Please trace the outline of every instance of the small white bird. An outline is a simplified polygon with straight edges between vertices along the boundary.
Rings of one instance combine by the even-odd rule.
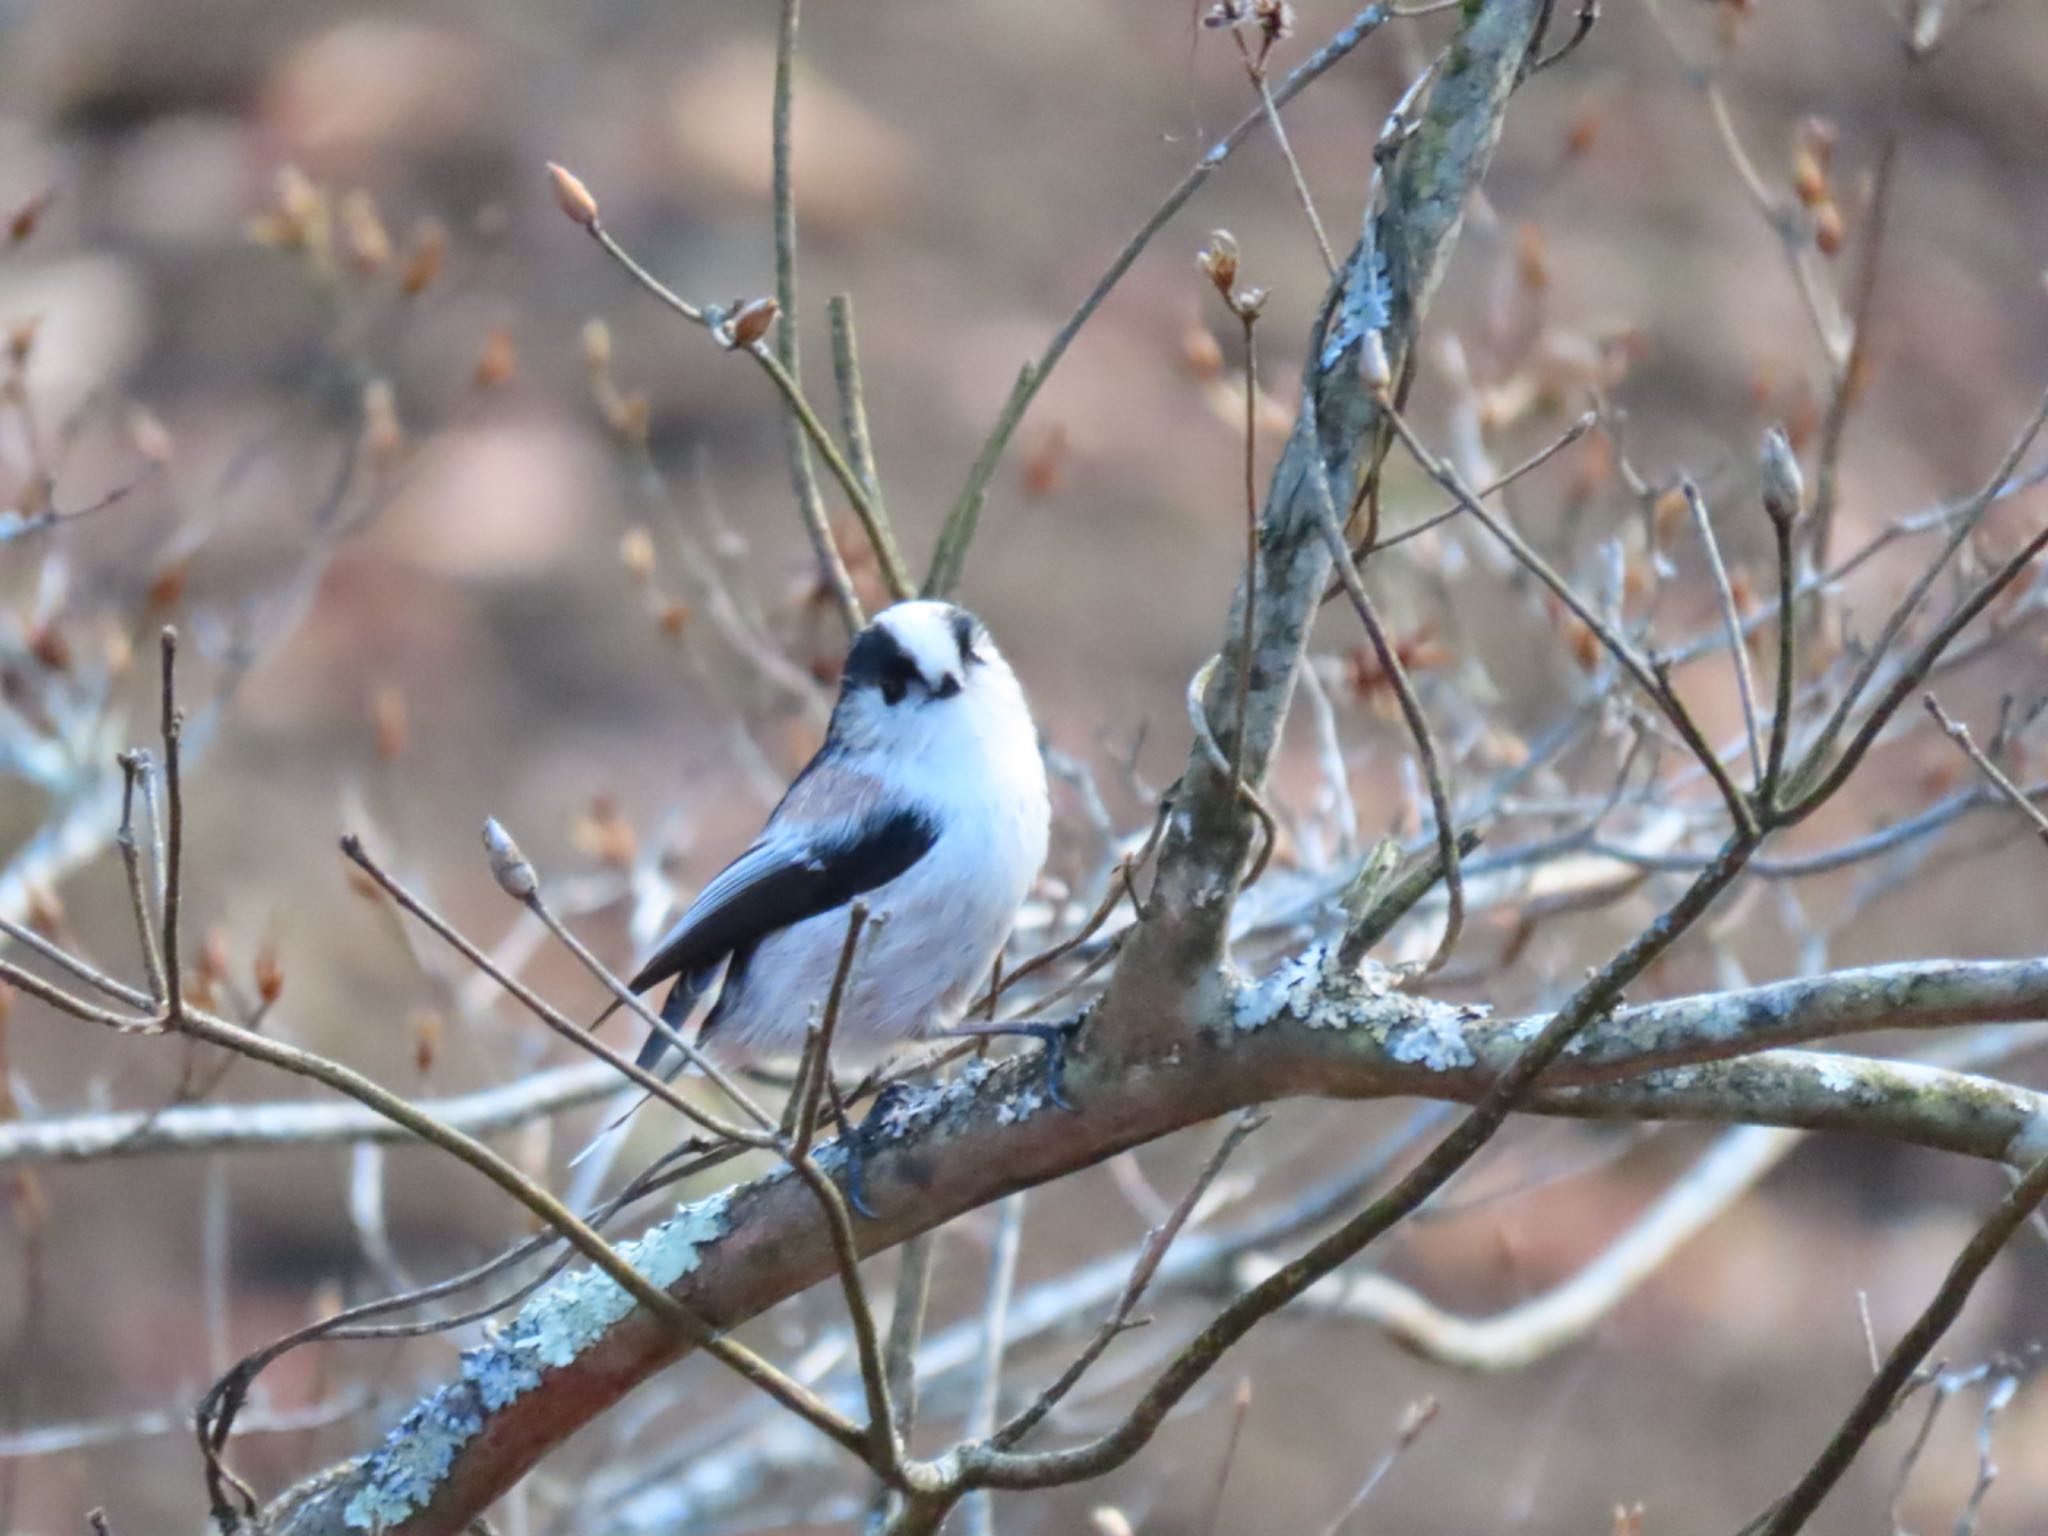
[[[797,1052],[825,1004],[847,937],[850,902],[863,899],[870,913],[835,1024],[834,1059],[866,1060],[956,1026],[991,971],[1046,856],[1049,826],[1048,789],[1032,717],[1019,682],[977,618],[948,602],[916,599],[887,608],[855,639],[848,656],[824,744],[787,790],[754,843],[704,888],[629,985],[636,994],[674,977],[660,1017],[680,1029],[723,969],[723,984],[698,1037],[714,1056],[741,1058]],[[653,1070],[671,1047],[658,1033],[640,1052],[640,1065]]]

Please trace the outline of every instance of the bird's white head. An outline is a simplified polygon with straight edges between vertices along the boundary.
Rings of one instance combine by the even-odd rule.
[[[901,772],[915,765],[937,774],[983,771],[990,764],[1021,753],[1037,765],[1036,732],[1019,682],[982,623],[968,611],[945,601],[922,599],[899,603],[881,612],[856,639],[846,661],[831,728],[832,746],[850,754],[887,756]]]

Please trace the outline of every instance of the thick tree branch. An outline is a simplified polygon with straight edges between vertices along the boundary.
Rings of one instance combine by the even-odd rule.
[[[1239,588],[1207,691],[1210,727],[1228,763],[1242,763],[1244,781],[1255,789],[1265,781],[1292,698],[1309,632],[1333,569],[1320,524],[1326,502],[1348,507],[1382,422],[1372,358],[1399,364],[1408,355],[1453,247],[1468,202],[1483,179],[1502,128],[1505,110],[1546,7],[1542,0],[1495,0],[1467,8],[1468,22],[1451,45],[1416,131],[1393,170],[1382,208],[1368,208],[1362,232],[1328,291],[1309,339],[1301,414],[1272,477],[1258,532],[1258,562]],[[1221,983],[1226,933],[1252,829],[1236,787],[1197,742],[1165,836],[1148,916],[1127,948],[1097,1033],[1112,1051],[1156,1049],[1175,1029],[1182,1002],[1198,1011]],[[1252,591],[1260,594],[1246,646],[1243,610]]]
[[[1245,1105],[1298,1095],[1477,1099],[1547,1019],[1488,1022],[1474,1010],[1388,992],[1380,981],[1327,972],[1314,951],[1254,986],[1226,991],[1178,1051],[1112,1064],[1088,1055],[1069,1067],[1078,1114],[1046,1107],[1030,1063],[971,1069],[953,1084],[913,1091],[890,1111],[865,1176],[877,1217],[856,1230],[863,1252],[876,1252],[1013,1191],[1062,1177],[1127,1148]],[[1623,1010],[1592,1025],[1524,1107],[1536,1113],[1639,1118],[1707,1118],[1871,1130],[1976,1156],[2021,1163],[2048,1151],[2048,1100],[2027,1090],[1923,1067],[1758,1048],[1862,1030],[2031,1019],[2048,1013],[2048,960],[1891,966]],[[504,1333],[502,1345],[532,1376],[487,1351],[410,1414],[386,1447],[288,1492],[268,1517],[275,1536],[342,1536],[345,1510],[366,1485],[397,1477],[416,1494],[404,1536],[459,1530],[552,1447],[686,1351],[676,1335],[637,1309],[614,1315],[603,1281],[580,1269],[549,1286]],[[830,1233],[811,1193],[784,1170],[677,1214],[696,1255],[672,1294],[716,1326],[727,1329],[835,1273]],[[528,1340],[577,1342],[533,1371]],[[586,1314],[616,1319],[585,1331]]]

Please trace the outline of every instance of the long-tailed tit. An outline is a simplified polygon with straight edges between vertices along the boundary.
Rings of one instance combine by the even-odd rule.
[[[1047,852],[1050,804],[1032,716],[1016,676],[975,616],[947,602],[916,599],[887,608],[855,639],[824,743],[787,791],[753,844],[708,884],[629,984],[638,993],[673,978],[660,1017],[679,1030],[723,971],[723,981],[698,1038],[714,1056],[742,1058],[798,1051],[827,998],[847,938],[850,902],[859,897],[871,913],[835,1020],[834,1055],[867,1060],[956,1025],[992,970]],[[660,1065],[671,1044],[656,1033],[639,1054],[643,1068]]]

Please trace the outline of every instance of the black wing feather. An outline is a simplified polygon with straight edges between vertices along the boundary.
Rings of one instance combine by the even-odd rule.
[[[916,809],[873,813],[839,831],[803,842],[783,836],[759,841],[708,885],[662,949],[652,956],[629,984],[636,994],[672,976],[680,977],[677,990],[693,1005],[721,961],[752,948],[774,932],[846,904],[855,897],[890,882],[909,870],[936,843],[937,829],[929,817]]]

